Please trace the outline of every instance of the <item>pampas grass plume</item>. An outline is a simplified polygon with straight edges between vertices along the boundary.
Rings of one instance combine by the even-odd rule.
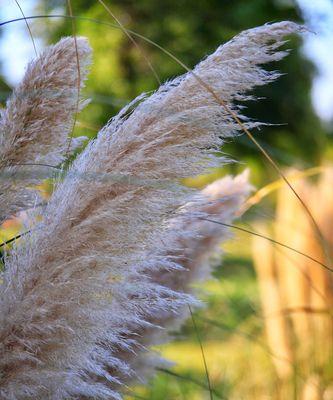
[[[83,107],[86,102],[81,102],[77,111],[78,87],[83,88],[91,58],[91,50],[85,38],[77,38],[77,54],[74,39],[68,37],[59,41],[56,45],[48,47],[34,60],[28,64],[22,81],[14,91],[0,115],[0,171],[1,175],[0,186],[0,222],[15,213],[33,204],[34,192],[26,188],[42,181],[38,176],[45,168],[36,168],[36,164],[57,166],[63,162],[68,155],[68,150],[72,151],[82,143],[82,138],[73,138],[70,144],[68,137],[72,130],[75,113]],[[79,81],[78,64],[80,69],[80,83]],[[28,175],[23,173],[29,171]]]
[[[170,256],[170,242],[164,243],[163,238],[171,226],[170,221],[180,213],[180,208],[193,199],[193,193],[179,183],[179,178],[192,176],[222,162],[212,151],[221,147],[224,138],[234,136],[240,129],[227,110],[217,104],[214,96],[202,87],[196,77],[210,85],[214,91],[238,116],[249,127],[256,125],[242,116],[236,102],[249,99],[247,92],[256,86],[265,84],[279,76],[274,72],[264,71],[259,65],[280,59],[286,53],[276,50],[282,44],[284,36],[300,29],[290,21],[264,26],[244,32],[219,48],[194,69],[195,75],[188,73],[164,85],[149,98],[141,97],[124,110],[106,126],[73,163],[65,179],[59,183],[42,215],[43,219],[30,234],[25,236],[6,260],[6,270],[0,296],[0,397],[7,400],[36,399],[119,399],[124,376],[133,376],[133,365],[120,355],[135,349],[136,333],[151,327],[160,316],[180,315],[187,304],[195,304],[195,298],[178,287],[168,287],[165,281],[151,279],[164,271],[182,270],[183,266]]]
[[[227,176],[216,181],[204,188],[199,199],[185,206],[185,210],[182,214],[170,221],[170,226],[163,236],[165,247],[164,254],[159,254],[159,263],[165,267],[158,270],[150,270],[146,272],[152,281],[173,291],[193,294],[197,291],[193,288],[198,282],[209,279],[215,261],[220,258],[222,251],[221,244],[230,237],[230,229],[222,224],[231,224],[235,218],[239,216],[239,211],[247,198],[252,188],[248,181],[248,170],[235,177]],[[197,304],[190,303],[185,305],[175,314],[166,309],[148,319],[151,325],[131,333],[127,340],[132,339],[133,345],[127,349],[119,349],[116,357],[126,361],[132,373],[122,378],[126,381],[140,378],[141,381],[152,375],[157,366],[164,366],[165,360],[161,359],[156,353],[148,354],[146,349],[153,344],[160,344],[171,338],[170,334],[180,326],[189,316],[189,307]],[[177,263],[178,268],[167,268],[171,261]],[[218,223],[211,223],[212,219]]]

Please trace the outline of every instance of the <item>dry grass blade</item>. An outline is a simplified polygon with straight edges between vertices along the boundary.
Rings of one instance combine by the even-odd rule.
[[[182,375],[177,373],[174,371],[163,368],[158,368],[158,371],[163,372],[161,373],[167,374],[181,380],[184,380],[192,383],[206,390],[210,390],[206,385],[202,383],[191,377]],[[211,393],[217,398],[219,399],[226,400],[226,398],[221,394],[214,389],[211,389]]]
[[[32,32],[29,24],[26,18],[22,8],[18,0],[14,0],[20,10],[21,13],[25,21],[33,46],[36,58],[38,56],[37,50],[34,38],[32,34]]]
[[[213,400],[213,390],[211,384],[208,367],[202,342],[200,336],[199,331],[196,324],[193,313],[191,309],[191,307],[189,304],[189,310],[191,317],[192,322],[196,335],[199,344],[203,362],[207,381],[207,384],[210,396],[210,400]]]
[[[271,350],[278,357],[273,357],[273,361],[275,365],[278,374],[282,379],[289,378],[293,371],[294,356],[289,333],[289,327],[285,317],[281,312],[282,306],[282,301],[278,286],[276,267],[274,260],[273,248],[270,242],[261,237],[253,236],[253,254],[254,264],[258,278],[258,282],[262,299],[266,299],[262,303],[263,314],[268,341],[269,346]],[[286,359],[291,361],[287,365],[284,361]]]
[[[284,184],[284,182],[281,178],[277,180],[272,182],[259,189],[249,198],[244,206],[244,213],[250,208],[255,205],[259,203],[267,196],[281,188]],[[320,166],[321,167],[315,167],[302,171],[296,171],[292,173],[287,175],[288,180],[293,182],[303,178],[308,177],[314,176],[320,174],[325,171],[325,168]]]
[[[263,234],[242,227],[224,223],[222,222],[206,218],[202,218],[205,220],[213,223],[222,225],[226,227],[232,228],[249,234],[263,238],[279,246],[283,247],[304,257],[310,260],[331,272],[333,272],[333,269],[332,269],[322,262],[309,255],[290,246],[286,244],[272,238],[268,237]]]
[[[73,123],[70,135],[69,134],[68,146],[66,152],[67,157],[70,153],[74,132],[75,127],[77,120],[77,116],[79,111],[80,105],[80,101],[81,77],[81,73],[80,60],[77,40],[75,20],[73,17],[72,7],[71,2],[71,0],[67,0],[67,2],[69,13],[71,18],[72,26],[72,35],[74,39],[75,55],[76,59],[77,71],[77,87],[76,106],[76,110],[74,114]]]
[[[112,18],[115,20],[119,27],[122,31],[139,51],[142,56],[153,74],[158,84],[161,85],[161,82],[159,77],[157,73],[148,58],[143,50],[132,36],[131,32],[127,29],[126,28],[111,10],[109,6],[107,6],[105,2],[102,0],[98,0],[98,1]]]

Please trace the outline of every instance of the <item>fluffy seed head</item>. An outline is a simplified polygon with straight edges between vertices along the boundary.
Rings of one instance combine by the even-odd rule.
[[[23,79],[7,102],[6,108],[0,112],[0,223],[7,217],[20,210],[33,205],[34,193],[29,187],[40,182],[42,178],[54,173],[54,169],[43,166],[37,167],[31,164],[44,164],[52,166],[56,166],[63,162],[68,154],[68,149],[71,153],[81,143],[83,138],[73,138],[70,144],[68,137],[72,129],[75,113],[83,107],[86,102],[80,102],[77,111],[78,99],[78,87],[83,88],[91,58],[91,50],[86,38],[77,38],[77,54],[74,39],[69,37],[61,40],[55,45],[45,49],[42,54],[28,64]],[[80,77],[78,72],[77,55],[79,61]]]
[[[66,177],[58,186],[34,231],[25,237],[7,260],[0,304],[0,369],[5,372],[0,376],[0,395],[7,400],[33,399],[120,398],[118,384],[131,368],[126,360],[118,356],[122,350],[130,349],[136,332],[151,326],[159,316],[182,313],[185,305],[195,301],[186,291],[170,288],[167,283],[152,279],[154,272],[182,268],[178,261],[164,257],[167,249],[163,242],[163,235],[170,226],[170,219],[191,197],[191,192],[180,185],[179,178],[199,174],[222,160],[212,154],[212,150],[221,145],[224,137],[234,136],[240,129],[226,110],[218,104],[210,92],[204,89],[191,72],[166,84],[150,97],[141,101],[132,112],[133,103],[109,123],[73,164]],[[277,77],[276,73],[264,71],[259,64],[280,59],[285,53],[275,52],[283,42],[283,36],[299,29],[295,24],[284,22],[265,26],[242,33],[199,64],[194,70],[238,116],[249,127],[254,124],[240,115],[240,110],[233,102],[248,99],[247,92],[255,86],[264,84]]]

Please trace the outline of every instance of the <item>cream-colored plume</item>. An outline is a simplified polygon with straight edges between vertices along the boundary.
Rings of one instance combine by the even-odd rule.
[[[6,218],[23,209],[33,205],[35,193],[31,190],[31,186],[40,182],[42,178],[54,174],[55,170],[47,166],[57,166],[65,160],[66,156],[82,142],[82,138],[68,138],[73,126],[74,116],[77,111],[78,89],[83,87],[91,57],[91,50],[86,38],[77,38],[76,43],[72,37],[61,39],[56,45],[46,48],[40,56],[28,64],[23,80],[14,91],[0,115],[0,223]],[[79,111],[83,106],[86,102],[80,102]],[[78,69],[78,59],[80,70],[80,77]]]
[[[180,314],[186,305],[193,302],[191,295],[168,287],[152,279],[154,271],[182,270],[177,261],[163,255],[170,253],[170,242],[165,245],[163,238],[177,209],[187,203],[193,194],[179,183],[179,178],[192,176],[221,161],[212,151],[220,148],[224,138],[237,134],[239,127],[229,114],[199,82],[191,72],[162,86],[155,94],[146,99],[141,98],[112,120],[86,148],[72,165],[66,177],[57,187],[33,232],[25,236],[7,259],[0,303],[0,397],[7,400],[35,399],[120,398],[118,385],[125,374],[131,374],[131,365],[116,355],[134,345],[135,332],[148,327],[164,313]],[[276,73],[263,71],[258,65],[279,59],[286,53],[274,51],[283,43],[283,36],[299,30],[298,26],[287,21],[246,31],[218,49],[195,68],[195,74],[212,87],[213,91],[239,115],[239,109],[233,102],[247,99],[247,92],[255,86],[264,84],[277,77]]]
[[[170,221],[170,226],[163,236],[165,247],[164,254],[157,254],[160,264],[165,263],[165,267],[158,270],[147,270],[146,273],[154,283],[175,291],[193,294],[194,290],[193,285],[210,277],[213,262],[217,255],[221,256],[221,243],[230,237],[230,229],[223,224],[230,224],[236,217],[240,216],[240,210],[251,190],[248,180],[248,170],[234,178],[230,176],[220,179],[207,186],[202,192],[202,196],[197,202],[187,205],[183,214]],[[148,320],[151,325],[134,331],[126,338],[129,344],[128,348],[120,349],[113,355],[126,362],[129,369],[123,379],[126,383],[138,377],[141,381],[152,374],[156,366],[164,362],[155,354],[146,353],[150,345],[162,343],[169,339],[170,332],[178,328],[189,316],[189,304],[185,304],[175,315],[171,310],[165,309]],[[169,262],[178,263],[178,268],[166,268]],[[120,371],[114,370],[108,372],[119,375]]]

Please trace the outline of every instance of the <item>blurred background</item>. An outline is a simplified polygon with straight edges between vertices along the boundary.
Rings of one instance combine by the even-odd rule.
[[[333,171],[332,167],[333,143],[333,0],[104,0],[124,26],[150,39],[169,51],[190,67],[240,31],[265,23],[288,19],[306,24],[309,31],[300,38],[291,38],[287,45],[291,51],[289,56],[271,68],[280,70],[283,74],[279,80],[255,93],[261,100],[247,104],[246,115],[269,124],[253,134],[279,165],[311,211],[321,232],[320,236],[299,203],[259,151],[247,137],[241,136],[226,144],[223,151],[236,162],[206,175],[187,180],[189,185],[201,188],[218,177],[250,168],[250,181],[256,189],[246,205],[246,212],[236,224],[247,232],[235,229],[231,240],[224,247],[224,256],[218,264],[213,279],[199,289],[207,307],[194,314],[198,332],[189,321],[171,344],[159,348],[176,366],[158,374],[147,386],[134,388],[128,398],[163,400],[184,399],[295,399],[306,400],[333,399],[333,295],[332,272],[292,250],[296,249],[330,266],[333,252]],[[81,18],[73,20],[60,16],[70,14],[66,0],[20,0],[0,0],[0,101],[3,106],[13,87],[22,77],[26,63],[34,56],[34,48],[25,20],[14,21],[24,16],[41,16],[28,21],[37,51],[74,31],[89,38],[94,51],[94,62],[85,92],[92,102],[79,116],[74,134],[93,138],[101,127],[126,104],[143,91],[148,92],[158,87],[158,82],[141,53],[122,31],[112,17],[98,0],[71,0],[72,14]],[[139,44],[162,82],[184,72],[183,68],[159,49],[138,38]],[[21,222],[18,218],[5,222],[0,232],[3,241],[15,236]],[[201,341],[206,356],[208,371],[213,392],[209,392],[200,346]],[[250,233],[254,231],[289,246],[283,247]],[[44,189],[46,196],[52,186],[46,183]]]

